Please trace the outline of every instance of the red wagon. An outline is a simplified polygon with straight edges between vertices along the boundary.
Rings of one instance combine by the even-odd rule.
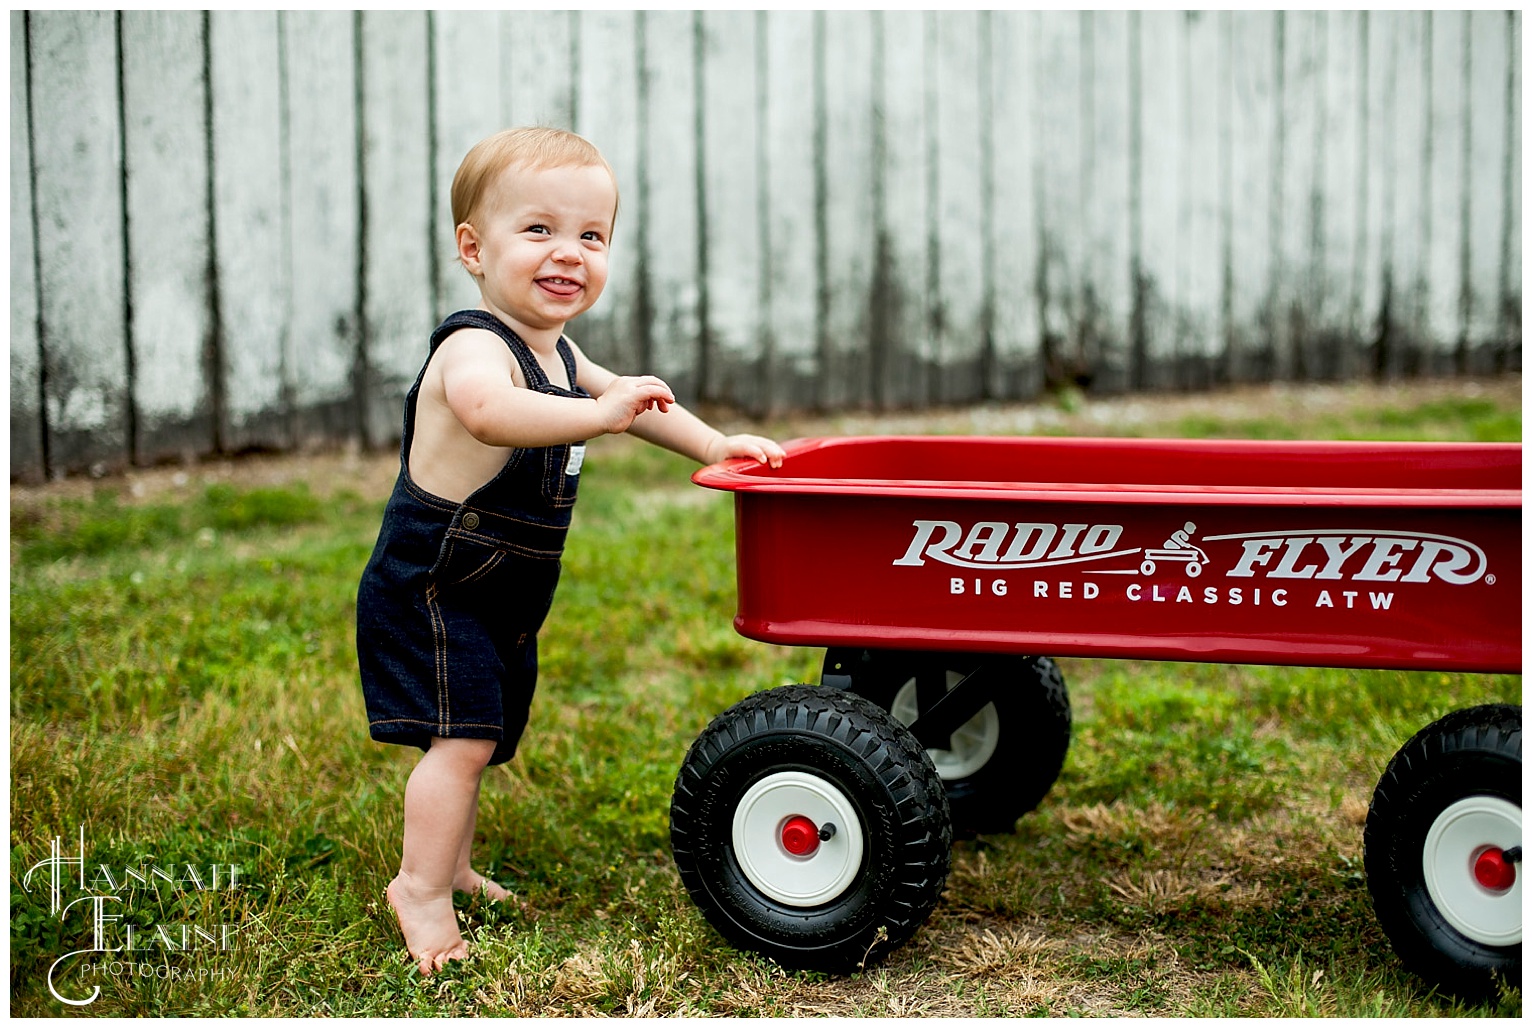
[[[1520,673],[1521,571],[1521,445],[938,437],[798,439],[780,470],[737,460],[698,471],[695,482],[735,493],[740,633],[757,640],[827,648],[821,687],[793,686],[758,693],[718,716],[694,743],[678,775],[671,813],[672,849],[685,886],[708,918],[730,941],[797,967],[844,970],[907,940],[931,912],[945,883],[953,831],[1005,831],[1046,796],[1066,758],[1071,723],[1067,689],[1052,656]],[[1378,919],[1408,966],[1446,985],[1468,987],[1520,974],[1520,706],[1494,705],[1452,713],[1420,732],[1396,754],[1375,790],[1364,837],[1365,865]]]

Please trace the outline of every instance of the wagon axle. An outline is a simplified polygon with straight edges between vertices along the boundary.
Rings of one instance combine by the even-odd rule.
[[[793,815],[785,821],[780,831],[780,837],[783,848],[793,855],[803,857],[810,856],[817,851],[821,842],[827,842],[835,836],[837,829],[833,822],[827,822],[821,826],[816,826],[813,821],[802,815]]]
[[[1516,879],[1515,864],[1520,861],[1521,851],[1519,846],[1504,850],[1492,845],[1479,854],[1474,862],[1473,873],[1477,882],[1486,889],[1496,892],[1503,892],[1511,888]]]

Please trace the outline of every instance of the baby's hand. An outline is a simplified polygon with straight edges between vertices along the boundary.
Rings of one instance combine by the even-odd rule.
[[[752,434],[737,434],[728,436],[720,436],[709,446],[707,463],[714,463],[734,457],[750,457],[773,468],[781,467],[786,454],[780,445],[772,440]]]
[[[652,407],[665,413],[675,401],[672,391],[661,379],[653,376],[616,377],[596,401],[600,410],[603,430],[611,434],[622,433],[628,429],[636,417]]]

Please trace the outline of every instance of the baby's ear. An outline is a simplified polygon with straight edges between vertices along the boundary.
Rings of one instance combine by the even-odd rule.
[[[465,222],[457,226],[455,235],[458,258],[467,271],[475,275],[480,274],[480,242],[475,228],[469,223]]]

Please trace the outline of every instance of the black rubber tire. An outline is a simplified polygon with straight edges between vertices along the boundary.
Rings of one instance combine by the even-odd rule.
[[[963,676],[979,668],[1002,679],[993,699],[994,714],[975,715],[994,718],[990,724],[999,731],[999,746],[978,770],[955,772],[937,759],[952,812],[954,831],[960,836],[1013,832],[1017,819],[1036,808],[1050,791],[1062,769],[1071,739],[1072,717],[1067,688],[1059,668],[1051,658],[991,654],[917,653],[894,651],[831,651],[826,655],[825,674],[850,676],[850,689],[903,720],[895,706],[896,697],[910,682],[923,661],[935,662],[941,670]]]
[[[1498,980],[1520,985],[1521,945],[1495,946],[1470,937],[1451,925],[1430,894],[1424,867],[1428,835],[1435,821],[1453,804],[1470,797],[1493,797],[1521,807],[1521,711],[1519,706],[1499,704],[1454,711],[1417,733],[1393,757],[1375,789],[1364,832],[1364,866],[1376,916],[1405,967],[1428,981],[1460,996],[1492,993]]]
[[[836,690],[800,685],[773,689],[749,697],[717,716],[691,746],[675,782],[670,821],[672,852],[683,883],[707,920],[734,946],[765,955],[788,967],[838,973],[852,971],[898,947],[913,935],[938,903],[949,871],[952,836],[949,811],[941,783],[928,757],[905,729],[866,699]],[[753,785],[782,770],[808,773],[838,788],[856,809],[864,852],[854,878],[837,895],[814,907],[791,906],[772,898],[750,881],[734,853],[733,824],[739,804]]]

